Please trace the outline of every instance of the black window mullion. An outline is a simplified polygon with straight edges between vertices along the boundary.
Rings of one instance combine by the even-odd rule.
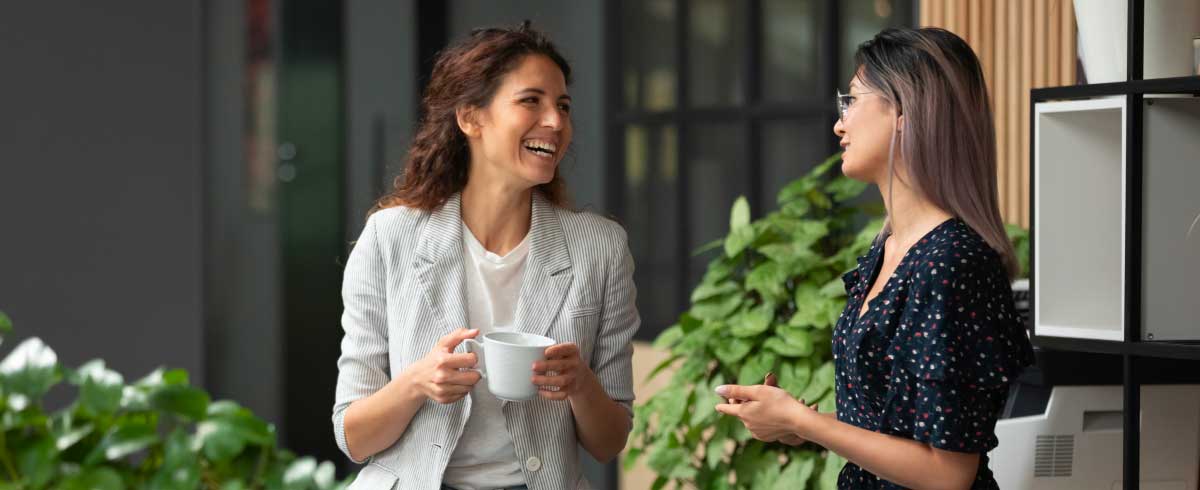
[[[692,153],[689,142],[689,128],[685,119],[686,108],[690,108],[690,101],[687,83],[690,65],[688,58],[688,42],[690,15],[689,0],[675,0],[675,11],[677,15],[675,38],[676,74],[676,106],[674,122],[676,127],[677,152],[677,238],[676,244],[677,306],[681,310],[687,306],[690,293],[688,281],[689,275],[689,262],[691,254],[689,249],[691,222],[688,203],[690,194],[689,175],[689,166],[692,159]]]
[[[822,81],[822,92],[831,100],[826,113],[833,117],[837,117],[832,99],[839,87],[851,74],[839,73],[840,67],[839,59],[841,51],[841,33],[845,27],[841,21],[839,0],[825,0],[821,10],[822,24],[831,27],[824,30],[823,34],[820,64],[825,75]],[[829,152],[839,151],[839,147],[836,139],[828,138]]]
[[[747,36],[745,59],[745,96],[746,106],[738,109],[745,112],[748,107],[757,107],[761,100],[761,80],[763,60],[762,37],[762,16],[763,8],[761,0],[750,0],[747,4],[746,27],[745,31]],[[752,114],[747,118],[745,154],[745,161],[748,166],[748,201],[753,204],[752,209],[756,216],[763,216],[770,205],[763,194],[763,166],[760,139],[760,124]]]
[[[622,92],[622,38],[620,34],[621,15],[624,2],[605,2],[604,21],[606,36],[605,71],[606,81],[604,110],[606,122],[604,140],[608,142],[608,168],[606,172],[606,208],[610,214],[623,220],[627,219],[626,199],[625,150],[624,124],[617,121],[617,109],[625,98]]]

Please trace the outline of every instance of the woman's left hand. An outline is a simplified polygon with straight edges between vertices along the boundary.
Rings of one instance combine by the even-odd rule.
[[[534,375],[532,379],[533,384],[539,386],[539,395],[543,398],[554,400],[564,400],[582,390],[582,383],[593,374],[581,358],[578,346],[574,343],[564,343],[548,347],[545,351],[546,360],[537,362],[533,365]]]
[[[738,417],[755,438],[767,442],[774,442],[783,439],[791,441],[802,432],[800,427],[803,417],[815,413],[812,408],[805,405],[780,388],[762,385],[750,386],[726,385],[717,388],[717,394],[727,399],[742,400],[738,404],[726,403],[717,405],[716,410],[724,414]]]

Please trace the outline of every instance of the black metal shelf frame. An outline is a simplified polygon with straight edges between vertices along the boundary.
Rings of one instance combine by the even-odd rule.
[[[1177,363],[1185,372],[1196,369],[1200,362],[1200,343],[1149,341],[1141,339],[1142,325],[1141,299],[1142,253],[1141,249],[1143,164],[1143,100],[1146,95],[1163,94],[1189,94],[1200,96],[1200,76],[1143,80],[1144,0],[1128,0],[1127,81],[1123,82],[1035,89],[1030,92],[1030,142],[1035,141],[1036,104],[1046,101],[1111,96],[1126,97],[1125,125],[1126,195],[1125,262],[1126,290],[1125,294],[1124,341],[1115,341],[1046,337],[1031,334],[1034,344],[1042,348],[1121,356],[1123,383],[1123,471],[1124,489],[1138,490],[1140,483],[1140,391],[1143,384],[1177,383],[1186,381],[1172,373],[1178,370],[1164,369],[1164,363]],[[1030,145],[1030,187],[1037,176],[1034,171],[1035,149]],[[1033,210],[1036,196],[1030,192],[1030,205]],[[1030,268],[1036,267],[1036,257],[1031,257]],[[1030,289],[1037,287],[1031,277]],[[1037,307],[1031,295],[1031,308]],[[1031,216],[1031,228],[1037,225]]]

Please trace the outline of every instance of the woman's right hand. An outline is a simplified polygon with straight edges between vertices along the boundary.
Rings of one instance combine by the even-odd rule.
[[[478,335],[478,329],[460,329],[441,338],[430,352],[423,358],[411,366],[408,373],[410,381],[414,388],[428,399],[444,404],[454,403],[464,397],[481,378],[480,372],[464,369],[476,367],[478,357],[473,353],[454,353],[455,348],[464,340]]]

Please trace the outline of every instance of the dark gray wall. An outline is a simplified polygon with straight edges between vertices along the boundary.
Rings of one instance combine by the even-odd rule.
[[[206,228],[205,245],[206,271],[206,320],[205,329],[208,387],[215,398],[233,399],[275,425],[281,434],[285,433],[283,410],[283,343],[281,329],[281,266],[278,212],[273,203],[269,209],[251,207],[247,192],[246,138],[248,109],[246,98],[247,22],[245,0],[209,0],[204,3],[206,11],[205,136]],[[270,120],[274,119],[273,107],[268,109]]]
[[[202,47],[200,2],[135,0],[116,2],[74,1],[7,2],[0,13],[0,56],[6,67],[0,87],[0,149],[0,306],[14,318],[18,338],[36,335],[52,346],[66,364],[73,366],[99,356],[128,378],[139,377],[159,365],[187,368],[197,384],[203,382],[201,210],[201,59]],[[2,349],[6,353],[14,344],[7,338]]]
[[[377,198],[389,188],[393,178],[402,171],[406,150],[414,130],[417,111],[416,79],[417,53],[415,0],[354,0],[346,3],[346,52],[347,154],[347,193],[348,199],[346,223],[347,241],[356,239],[365,221],[365,214]]]
[[[561,165],[576,207],[598,211],[605,210],[604,167],[608,149],[604,147],[604,2],[600,0],[525,0],[498,2],[491,0],[453,0],[449,5],[450,33],[452,40],[461,37],[478,27],[503,26],[515,26],[524,20],[531,20],[535,28],[547,33],[571,64],[574,84],[569,88],[573,100],[572,117],[575,133],[570,154]]]

